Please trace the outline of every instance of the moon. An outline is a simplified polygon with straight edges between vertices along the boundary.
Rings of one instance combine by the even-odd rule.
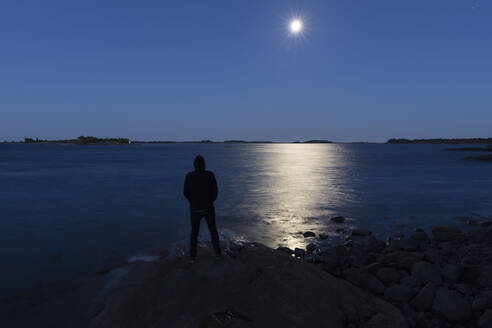
[[[297,34],[301,32],[303,28],[303,25],[301,20],[297,19],[293,19],[290,23],[290,30],[292,34]]]

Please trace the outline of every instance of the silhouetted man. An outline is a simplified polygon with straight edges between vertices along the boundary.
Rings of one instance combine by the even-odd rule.
[[[220,253],[219,238],[215,221],[215,212],[214,203],[218,194],[218,189],[215,177],[213,173],[205,170],[205,161],[203,157],[199,155],[194,159],[194,171],[190,172],[186,175],[184,186],[184,194],[190,204],[190,213],[192,229],[190,239],[190,254],[192,261],[196,258],[197,240],[200,226],[200,222],[203,217],[206,219],[211,236],[212,243],[217,258],[220,258]]]

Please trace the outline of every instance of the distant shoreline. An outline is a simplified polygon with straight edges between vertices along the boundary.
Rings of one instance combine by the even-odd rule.
[[[492,145],[492,138],[469,138],[447,139],[442,138],[434,139],[416,139],[392,138],[384,142],[370,142],[366,141],[344,142],[338,142],[327,140],[318,139],[302,141],[282,141],[256,140],[250,141],[237,139],[220,141],[207,140],[195,140],[183,141],[161,140],[152,141],[138,140],[132,140],[128,138],[101,138],[89,136],[81,136],[76,139],[60,139],[50,140],[34,138],[25,138],[24,141],[4,141],[0,143],[5,144],[65,144],[88,145],[115,145],[158,144],[442,144],[465,145],[469,144],[480,145]],[[469,150],[464,148],[460,149],[444,149],[447,150]]]

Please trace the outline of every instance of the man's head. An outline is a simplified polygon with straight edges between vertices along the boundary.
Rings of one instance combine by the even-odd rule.
[[[205,169],[205,162],[204,158],[200,155],[199,155],[195,157],[194,164],[195,171],[204,171]]]

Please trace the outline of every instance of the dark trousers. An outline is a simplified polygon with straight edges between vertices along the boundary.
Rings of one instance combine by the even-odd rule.
[[[211,235],[211,239],[216,255],[220,255],[219,235],[216,227],[215,216],[215,209],[211,207],[211,209],[199,212],[195,212],[191,211],[191,225],[192,227],[190,239],[190,257],[196,257],[197,247],[197,242],[200,226],[200,222],[203,217],[205,218]]]

